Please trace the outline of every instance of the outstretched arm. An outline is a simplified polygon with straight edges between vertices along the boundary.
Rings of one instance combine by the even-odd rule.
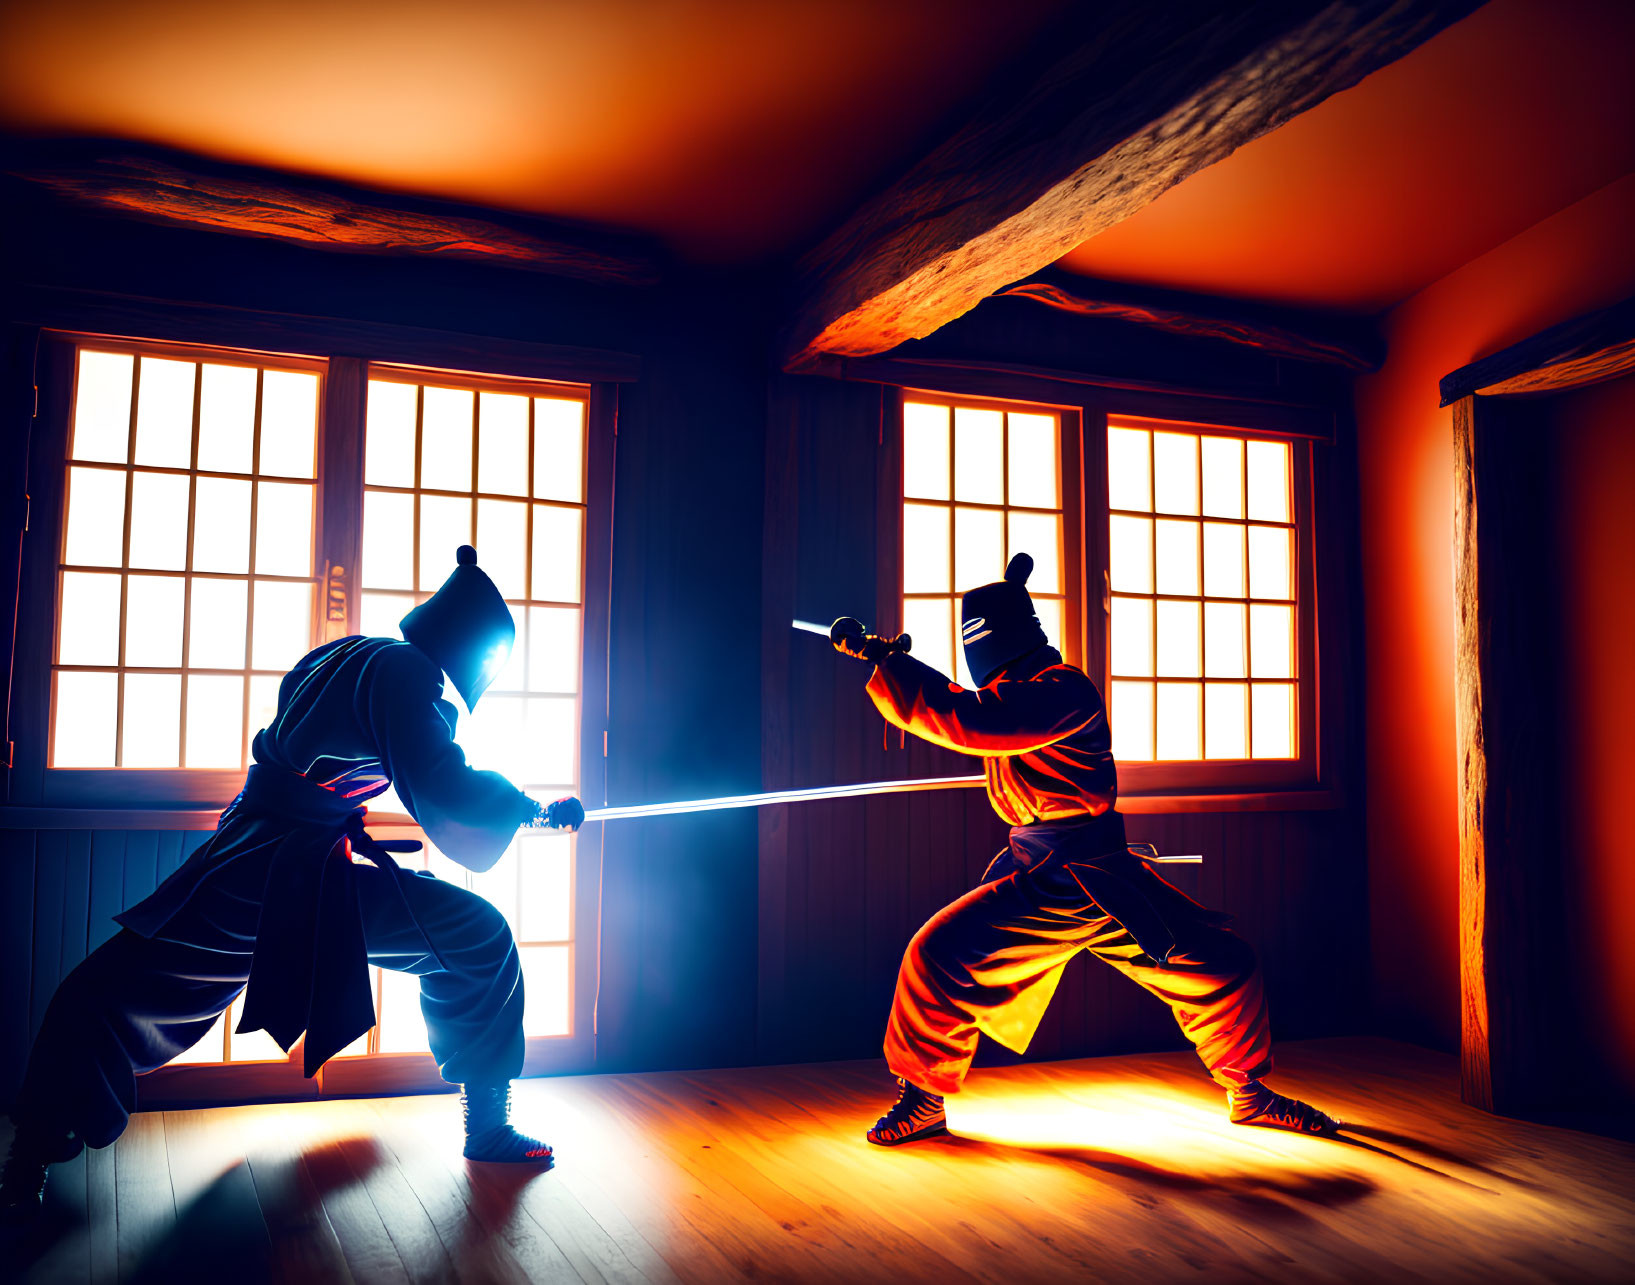
[[[882,658],[866,688],[876,707],[889,722],[945,748],[986,757],[1029,753],[1075,734],[1106,716],[1099,694],[1088,678],[1074,669],[1053,669],[1029,681],[1000,681],[980,690],[963,689],[910,655],[898,653]]]
[[[364,691],[359,693],[359,714],[371,729],[386,770],[401,800],[432,842],[450,858],[479,873],[491,868],[503,854],[517,829],[535,818],[540,806],[497,773],[472,768],[454,739],[452,723],[438,712],[443,682],[434,662],[411,647],[386,649],[373,665]]]

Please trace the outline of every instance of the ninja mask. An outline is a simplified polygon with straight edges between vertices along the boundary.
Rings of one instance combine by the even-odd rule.
[[[476,550],[467,544],[457,550],[457,567],[431,598],[413,609],[399,623],[404,639],[437,662],[458,691],[470,710],[507,661],[516,635],[511,613],[493,582],[476,564]]]
[[[961,607],[962,641],[968,668],[978,688],[986,685],[1009,664],[1048,642],[1025,586],[1034,564],[1028,553],[1017,553],[1007,565],[1003,580],[974,588],[963,595]]]

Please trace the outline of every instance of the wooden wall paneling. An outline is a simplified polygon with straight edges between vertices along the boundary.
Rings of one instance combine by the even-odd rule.
[[[37,859],[33,906],[30,1025],[30,1039],[37,1032],[47,1005],[60,979],[61,944],[68,843],[68,831],[37,834]]]
[[[0,831],[0,1103],[10,1103],[22,1078],[23,1062],[34,1028],[31,1018],[33,1002],[33,956],[37,835],[31,831]]]
[[[122,906],[128,907],[136,904],[155,889],[162,877],[159,872],[159,855],[162,840],[167,836],[163,831],[133,831],[128,833],[123,866]]]
[[[86,954],[94,950],[120,929],[112,917],[125,909],[124,892],[125,862],[129,833],[121,830],[89,831],[90,854]]]

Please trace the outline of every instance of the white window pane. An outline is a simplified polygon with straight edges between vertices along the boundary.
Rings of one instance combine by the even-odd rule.
[[[406,594],[393,594],[364,592],[360,598],[360,633],[364,636],[371,637],[400,638],[399,622],[415,605],[414,596]]]
[[[1007,559],[1025,551],[1033,558],[1035,566],[1028,581],[1030,591],[1044,593],[1059,593],[1064,591],[1063,576],[1060,554],[1061,519],[1056,515],[1013,511],[1008,514],[1009,534]]]
[[[954,509],[954,591],[961,593],[980,585],[999,580],[1003,574],[1005,563],[1004,513],[1000,510],[961,508]]]
[[[920,661],[943,675],[953,677],[956,672],[953,644],[953,616],[951,599],[906,599],[903,605],[903,630],[912,638],[912,654]]]
[[[131,575],[127,584],[125,664],[138,667],[181,667],[185,583],[182,577]]]
[[[1109,466],[1108,486],[1110,508],[1146,512],[1152,510],[1151,479],[1151,434],[1144,430],[1110,427],[1108,431]]]
[[[476,547],[480,566],[494,582],[503,597],[510,599],[525,598],[527,594],[527,559],[528,545],[527,524],[528,506],[524,503],[485,499],[478,501]]]
[[[68,495],[68,514],[64,559],[70,565],[120,566],[123,562],[124,516],[127,476],[124,471],[88,468],[71,468]]]
[[[903,522],[903,589],[905,593],[946,592],[950,589],[950,564],[951,514],[948,507],[918,504],[905,504]]]
[[[71,456],[75,459],[124,463],[128,457],[134,360],[131,354],[107,353],[81,350],[78,357]]]
[[[1245,597],[1245,527],[1235,523],[1204,522],[1203,527],[1204,555],[1204,595],[1212,597]]]
[[[191,583],[188,666],[192,668],[221,669],[243,669],[246,663],[247,584],[244,580],[194,578]]]
[[[181,678],[179,674],[147,674],[129,673],[125,677],[121,759],[121,766],[127,768],[176,768],[179,764]]]
[[[270,483],[256,483],[257,491],[255,569],[261,574],[304,576],[312,575],[313,488],[310,484]]]
[[[263,372],[262,411],[259,471],[264,474],[306,478],[315,477],[315,440],[319,379],[316,373],[267,370]]]
[[[1246,676],[1246,642],[1245,607],[1239,604],[1221,603],[1209,603],[1204,605],[1205,675],[1212,678],[1240,678]]]
[[[1157,692],[1156,757],[1160,760],[1194,760],[1201,757],[1201,684],[1160,683]]]
[[[418,394],[417,385],[370,379],[368,386],[365,447],[365,482],[370,485],[406,487],[414,486],[415,452],[415,429]]]
[[[584,469],[585,403],[574,399],[534,398],[535,431],[534,498],[579,503],[584,499]]]
[[[1161,518],[1156,522],[1157,592],[1161,594],[1195,595],[1200,592],[1199,557],[1200,523]]]
[[[527,688],[532,691],[572,693],[578,691],[580,664],[580,612],[575,608],[531,607],[528,611],[527,640]]]
[[[1243,445],[1242,439],[1204,436],[1202,440],[1202,498],[1203,512],[1206,516],[1240,518],[1244,516]]]
[[[370,587],[411,589],[414,585],[414,499],[413,495],[367,490],[364,495],[360,584]]]
[[[581,556],[583,510],[535,504],[533,508],[532,599],[554,602],[580,602],[582,573]]]
[[[236,1029],[242,1010],[242,996],[230,1006],[225,1016],[228,1033],[229,1061],[233,1063],[260,1061],[284,1062],[288,1056],[265,1030],[258,1030],[241,1034]]]
[[[566,836],[526,836],[518,841],[521,879],[519,938],[528,941],[562,941],[571,938],[572,898],[571,862],[573,842]]]
[[[518,770],[524,784],[575,780],[577,776],[577,702],[571,698],[537,698],[525,700],[524,751]]]
[[[1295,758],[1294,703],[1294,686],[1290,684],[1267,684],[1257,683],[1252,685],[1252,753],[1254,758]]]
[[[1109,576],[1112,590],[1149,594],[1153,589],[1152,548],[1152,519],[1115,515],[1110,518]]]
[[[1195,677],[1201,675],[1201,626],[1200,603],[1165,601],[1156,603],[1157,674],[1162,677]]]
[[[1255,604],[1250,607],[1250,675],[1255,678],[1293,678],[1293,607],[1281,605]]]
[[[172,570],[182,570],[186,565],[190,477],[178,475],[137,472],[133,480],[129,565],[133,567]]]
[[[954,410],[954,486],[956,500],[1001,504],[1004,499],[1003,414],[999,411],[957,406]]]
[[[1199,511],[1198,461],[1197,457],[1198,439],[1195,435],[1156,431],[1153,436],[1155,509],[1159,512],[1197,515]]]
[[[1248,518],[1284,522],[1289,521],[1289,465],[1290,451],[1287,443],[1271,441],[1248,441],[1247,449]]]
[[[250,677],[250,697],[249,718],[247,726],[247,741],[253,742],[255,735],[272,724],[277,714],[281,676],[259,675]],[[248,745],[246,751],[248,757]]]
[[[473,766],[500,773],[514,784],[523,786],[528,782],[521,769],[530,749],[525,742],[525,698],[489,693],[482,698],[476,710],[461,718],[456,738]]]
[[[257,581],[254,590],[254,603],[251,664],[253,668],[284,671],[294,666],[311,648],[311,627],[313,588],[312,584],[274,581]]]
[[[226,1014],[219,1015],[206,1034],[187,1050],[173,1058],[168,1065],[189,1064],[219,1064],[222,1060]]]
[[[1249,574],[1250,596],[1260,598],[1292,598],[1292,532],[1289,528],[1250,526],[1248,530]]]
[[[472,485],[472,438],[474,395],[471,390],[428,387],[423,389],[420,486],[436,490],[469,491]]]
[[[1242,759],[1248,757],[1248,716],[1247,685],[1211,683],[1205,685],[1205,757],[1211,759]]]
[[[904,496],[946,500],[950,497],[950,409],[944,406],[915,403],[904,403]]]
[[[1035,602],[1036,614],[1049,645],[1066,655],[1064,643],[1065,629],[1064,620],[1066,603],[1062,599],[1038,598]]]
[[[246,473],[252,472],[257,371],[252,367],[205,363],[201,367],[198,468],[211,471]]]
[[[201,477],[195,481],[194,570],[243,574],[249,570],[251,483],[247,480]]]
[[[146,356],[141,359],[138,396],[135,464],[188,469],[192,461],[192,426],[196,367],[194,363]]]
[[[52,762],[55,767],[114,767],[118,688],[118,675],[111,673],[69,671],[56,674]]]
[[[62,576],[59,624],[58,663],[68,665],[117,665],[118,659],[121,576],[110,573],[64,572]]]
[[[469,876],[469,887],[501,912],[515,936],[517,928],[518,894],[517,844],[513,842],[511,846],[498,862],[486,872],[472,872]]]
[[[1154,684],[1150,682],[1115,681],[1111,682],[1109,717],[1113,754],[1117,761],[1151,761],[1154,756],[1154,727],[1153,720]]]
[[[1111,670],[1116,675],[1151,676],[1154,671],[1153,644],[1153,603],[1147,599],[1114,596],[1111,601],[1110,631],[1111,637]]]
[[[242,765],[244,681],[242,677],[192,674],[187,679],[187,697],[185,765],[189,768],[236,768]]]
[[[419,979],[412,974],[391,970],[382,970],[378,1047],[380,1052],[425,1052],[429,1048],[423,1015],[421,1011]]]
[[[520,948],[525,994],[524,1033],[528,1036],[568,1035],[571,1031],[570,946],[530,946]]]
[[[1027,507],[1056,508],[1061,504],[1058,474],[1057,419],[1054,415],[1009,413],[1007,427],[1009,504]]]
[[[525,496],[528,491],[528,397],[483,391],[479,399],[478,476],[477,490],[484,492]]]
[[[473,543],[471,501],[461,498],[422,495],[420,502],[419,588],[435,592],[454,570],[457,564],[457,551],[460,546]],[[483,566],[483,559],[479,550],[478,566]]]

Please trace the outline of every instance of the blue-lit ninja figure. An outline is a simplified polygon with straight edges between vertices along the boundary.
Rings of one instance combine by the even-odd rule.
[[[509,1084],[522,1070],[524,990],[517,948],[504,917],[482,897],[425,873],[400,869],[389,854],[420,845],[376,843],[363,829],[364,803],[393,785],[407,810],[441,851],[476,872],[492,867],[521,828],[577,828],[584,811],[574,798],[542,806],[496,773],[472,769],[454,738],[456,707],[443,698],[445,674],[471,709],[505,661],[515,637],[510,610],[468,546],[462,546],[456,569],[437,593],[402,619],[403,641],[351,636],[312,650],[281,682],[276,718],[253,739],[253,767],[211,838],[147,899],[116,917],[123,928],[71,972],[56,991],[37,1036],[14,1114],[16,1133],[0,1187],[0,1214],[15,1220],[40,1206],[48,1165],[115,1141],[135,1104],[135,1076],[163,1065],[200,1040],[239,993],[245,993],[238,1032],[265,1030],[287,1051],[303,1034],[306,1076],[370,1029],[375,1020],[368,965],[417,974],[429,1044],[444,1079],[462,1086],[468,1159],[550,1165],[552,1149],[510,1127]]]

